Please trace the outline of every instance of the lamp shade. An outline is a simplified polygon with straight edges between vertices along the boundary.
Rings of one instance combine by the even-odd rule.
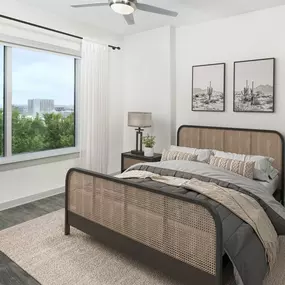
[[[142,128],[151,127],[152,123],[152,113],[140,112],[129,112],[128,115],[128,126],[133,127],[138,127]]]

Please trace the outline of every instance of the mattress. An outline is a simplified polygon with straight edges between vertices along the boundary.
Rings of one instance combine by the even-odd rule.
[[[278,174],[274,179],[269,182],[257,181],[261,184],[266,188],[271,195],[273,195],[277,189],[278,189],[280,180]]]

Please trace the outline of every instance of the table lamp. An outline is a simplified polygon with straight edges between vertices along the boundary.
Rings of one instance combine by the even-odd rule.
[[[132,154],[140,155],[144,155],[144,153],[142,150],[142,137],[144,129],[142,128],[147,128],[151,127],[152,123],[152,113],[140,112],[129,112],[128,115],[128,126],[131,127],[135,127],[136,133],[136,149],[131,151]]]

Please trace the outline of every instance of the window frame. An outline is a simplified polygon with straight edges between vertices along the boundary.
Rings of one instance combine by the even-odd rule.
[[[12,48],[22,48],[35,51],[52,53],[58,55],[64,55],[61,53],[51,52],[51,51],[2,43],[4,50],[3,54],[4,58],[3,66],[4,66],[3,108],[4,141],[3,155],[0,159],[0,171],[4,171],[19,168],[32,166],[50,162],[70,159],[79,158],[79,140],[78,117],[78,100],[80,76],[80,58],[73,56],[74,60],[74,137],[74,147],[69,147],[35,152],[16,154],[12,155],[12,99],[13,95],[12,88]]]
[[[3,153],[2,156],[0,154],[0,159],[4,157],[5,155],[5,112],[4,114],[5,108],[5,47],[3,44],[3,58],[2,56],[3,64],[3,70],[2,68],[3,76],[2,78],[3,82],[3,90],[2,88],[3,94],[2,101],[3,115],[3,119],[2,117],[3,123],[3,127],[1,131],[3,135],[2,140]]]

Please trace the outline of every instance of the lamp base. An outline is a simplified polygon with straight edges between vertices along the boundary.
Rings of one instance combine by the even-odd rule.
[[[137,155],[144,156],[144,152],[142,151],[132,150],[131,153],[135,155]]]

